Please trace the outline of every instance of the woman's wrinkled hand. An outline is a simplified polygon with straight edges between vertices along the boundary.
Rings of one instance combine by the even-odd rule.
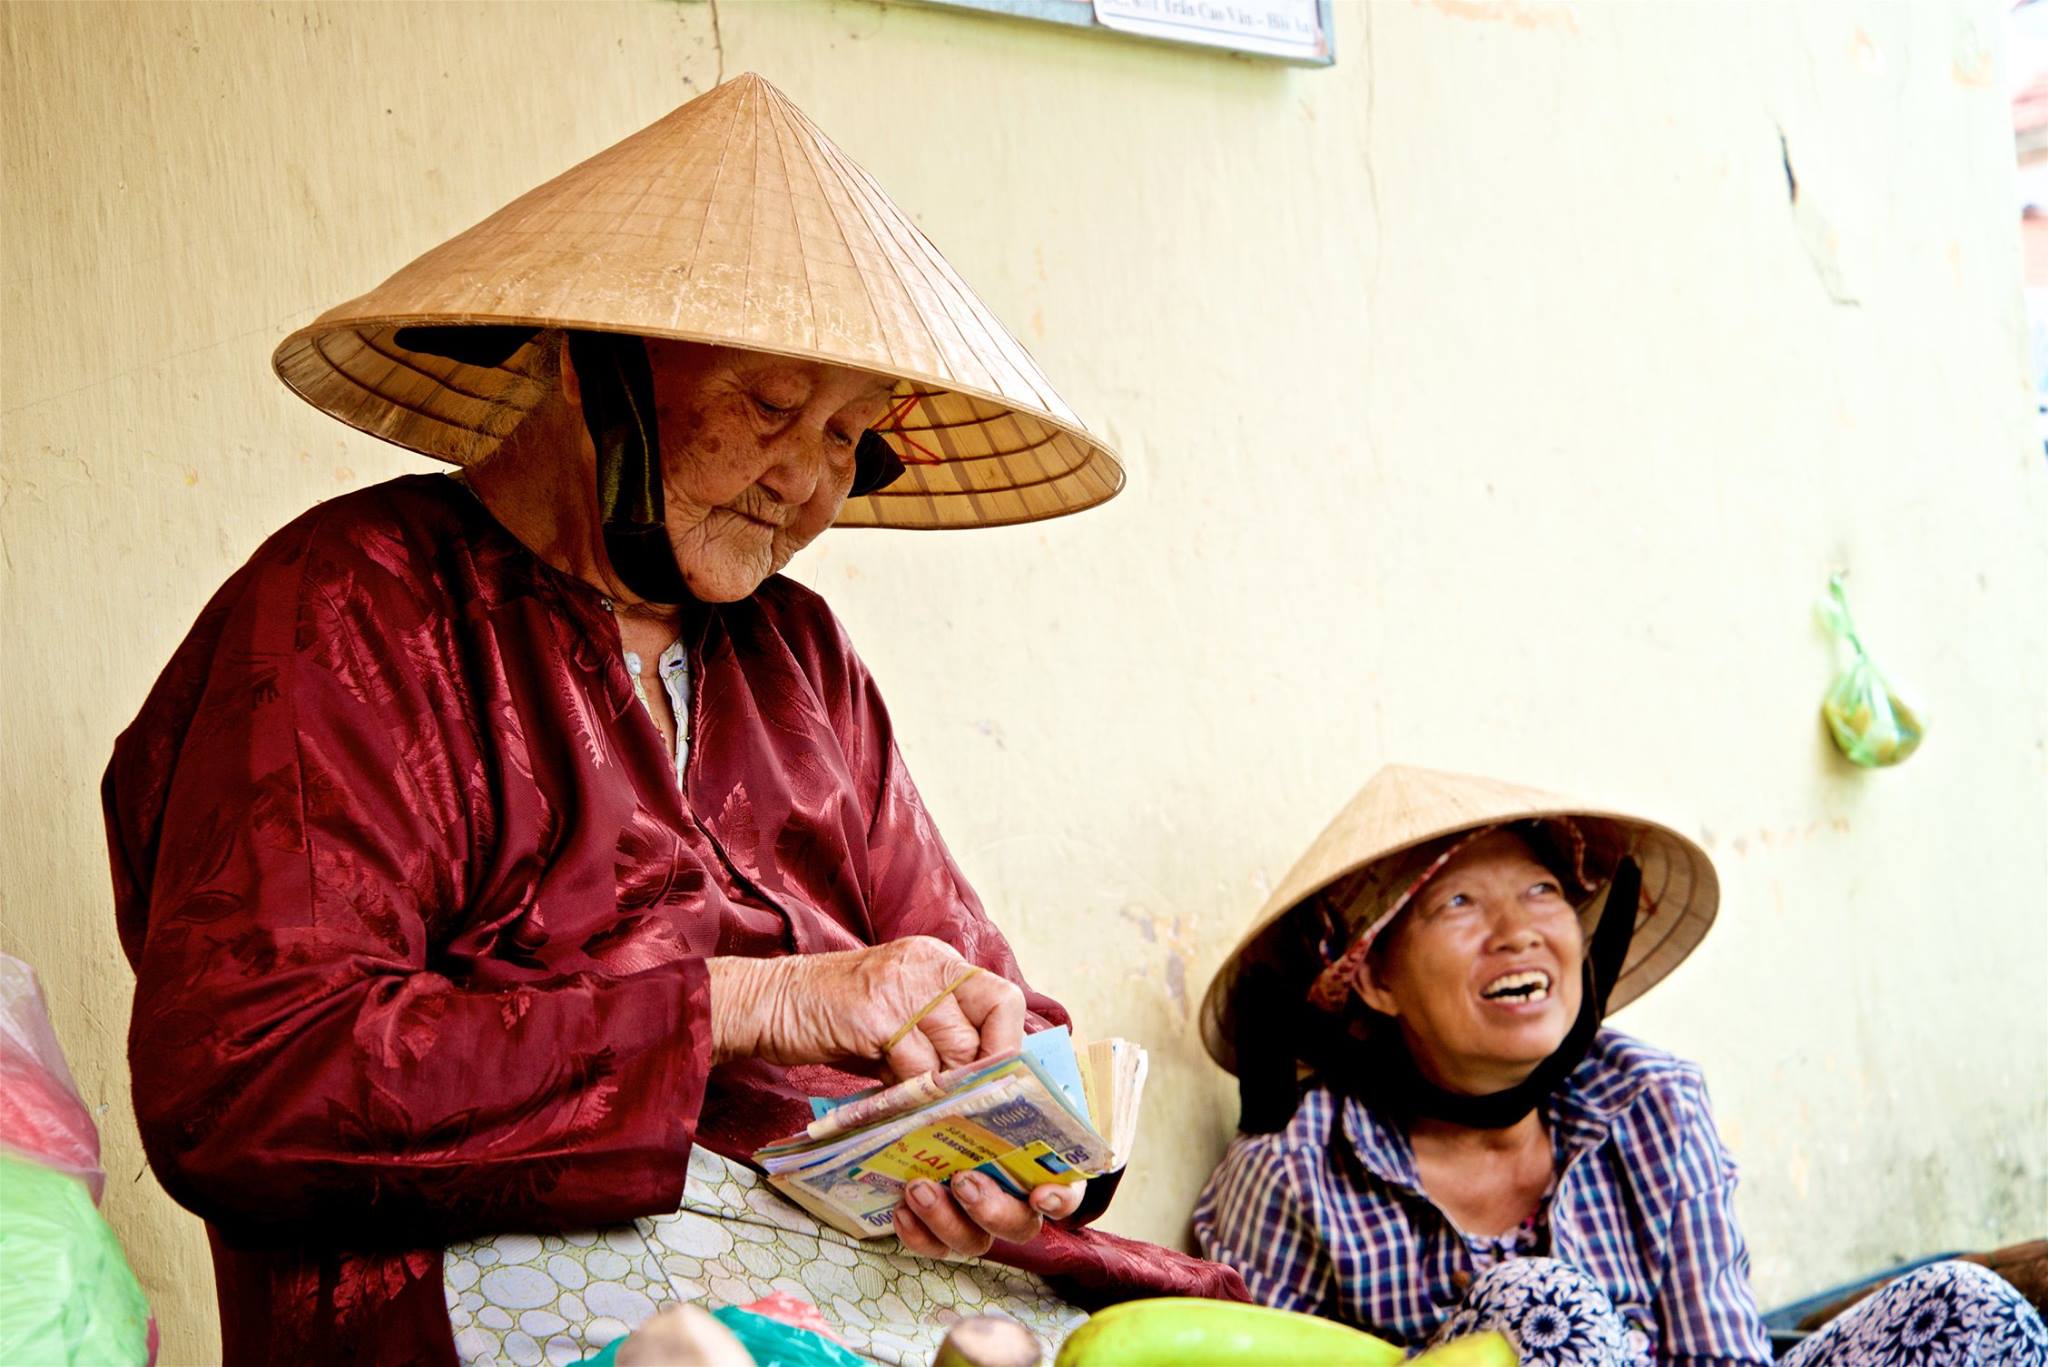
[[[1045,1219],[1063,1219],[1079,1208],[1085,1191],[1085,1182],[1035,1187],[1028,1203],[1012,1197],[982,1173],[968,1171],[955,1174],[947,1185],[923,1179],[908,1185],[905,1203],[895,1211],[894,1226],[898,1238],[910,1251],[933,1258],[979,1257],[986,1254],[996,1239],[1022,1243],[1037,1238]]]
[[[859,950],[771,959],[713,958],[710,962],[715,1063],[753,1056],[781,1064],[881,1064],[885,1075],[899,1080],[1019,1049],[1025,1013],[1024,992],[998,974],[968,971],[974,966],[943,940],[919,936]],[[1028,1202],[1016,1199],[980,1173],[962,1172],[945,1185],[926,1180],[911,1183],[894,1219],[897,1236],[909,1250],[936,1259],[984,1255],[996,1239],[1025,1243],[1037,1237],[1045,1219],[1063,1219],[1079,1208],[1086,1184],[1040,1186]],[[950,986],[955,989],[892,1046],[891,1041],[911,1018]]]
[[[1023,990],[997,974],[977,971],[954,947],[932,937],[916,936],[857,950],[766,959],[720,957],[710,960],[714,1063],[755,1056],[778,1064],[882,1064],[887,1075],[899,1080],[1014,1050],[1021,1046],[1025,1009]],[[892,1046],[890,1042],[918,1011],[953,984],[959,985]]]

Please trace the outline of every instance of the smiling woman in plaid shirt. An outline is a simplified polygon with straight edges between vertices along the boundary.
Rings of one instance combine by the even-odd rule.
[[[1200,1199],[1194,1226],[1206,1254],[1239,1270],[1257,1300],[1332,1318],[1414,1346],[1487,1327],[1509,1333],[1529,1364],[1770,1364],[1771,1349],[1748,1286],[1748,1257],[1732,1208],[1736,1169],[1718,1137],[1699,1068],[1601,1025],[1605,1013],[1648,990],[1692,950],[1713,920],[1719,887],[1707,854],[1669,827],[1492,781],[1393,767],[1378,773],[1296,866],[1210,988],[1204,1007],[1205,1043],[1242,1080],[1243,1129]],[[1799,1365],[2048,1363],[2048,1330],[2015,1291],[1983,1268],[1945,1262],[1906,1277],[1793,1350]]]

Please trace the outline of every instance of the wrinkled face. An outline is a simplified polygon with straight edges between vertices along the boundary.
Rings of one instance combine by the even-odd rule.
[[[1495,831],[1464,848],[1420,891],[1385,934],[1392,937],[1367,974],[1363,995],[1374,1009],[1397,1017],[1421,1071],[1442,1086],[1478,1094],[1512,1085],[1558,1048],[1580,1013],[1585,942],[1579,920],[1557,879],[1515,834]]]
[[[692,593],[708,603],[743,599],[834,521],[847,496],[854,473],[854,450],[863,431],[883,418],[894,382],[867,372],[746,351],[677,341],[649,340],[647,348],[653,378],[668,532],[677,562]]]

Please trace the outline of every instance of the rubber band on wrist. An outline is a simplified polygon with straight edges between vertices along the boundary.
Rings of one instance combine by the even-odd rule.
[[[907,1038],[923,1019],[950,997],[970,979],[983,971],[979,966],[970,966],[961,974],[911,1016],[884,1045],[881,1052],[885,1057]]]

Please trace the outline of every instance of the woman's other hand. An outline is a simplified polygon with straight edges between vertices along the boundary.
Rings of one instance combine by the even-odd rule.
[[[1023,990],[997,974],[979,971],[950,945],[933,937],[916,936],[857,950],[767,959],[721,957],[709,960],[715,1063],[753,1056],[784,1065],[812,1063],[881,1063],[889,1076],[901,1079],[1015,1050],[1021,1045],[1025,1006]],[[949,987],[955,989],[892,1046],[891,1041],[912,1017]]]
[[[1037,1238],[1045,1219],[1062,1219],[1078,1210],[1085,1192],[1085,1183],[1038,1186],[1027,1203],[1010,1196],[986,1176],[972,1171],[955,1174],[947,1185],[921,1180],[908,1185],[906,1202],[895,1212],[894,1227],[899,1240],[911,1251],[932,1258],[978,1257],[986,1254],[995,1239],[1021,1243]]]

